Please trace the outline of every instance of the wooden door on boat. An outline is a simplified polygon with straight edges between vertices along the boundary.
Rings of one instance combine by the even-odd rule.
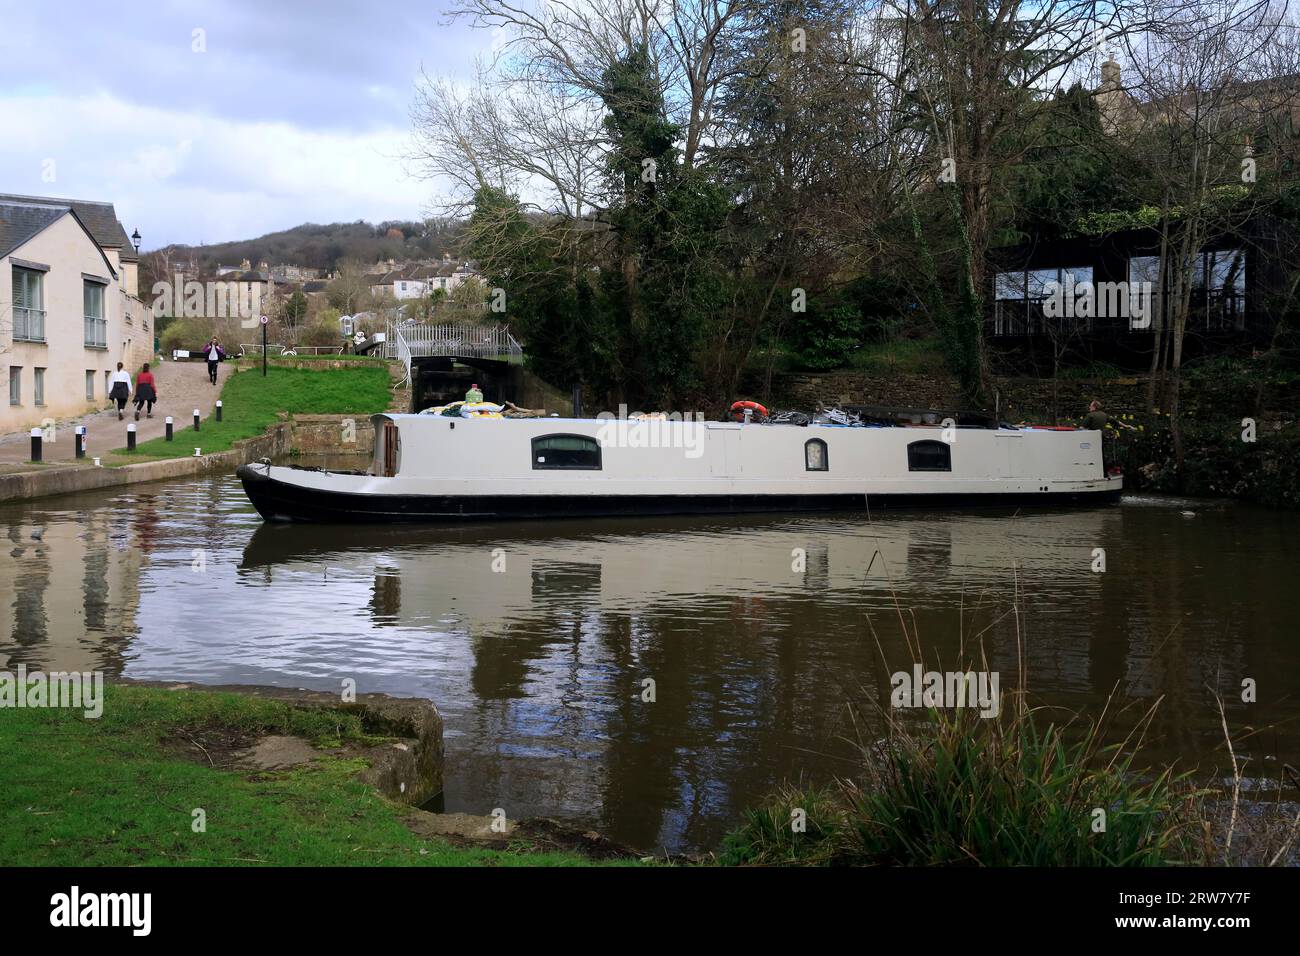
[[[392,420],[385,420],[383,427],[383,440],[382,444],[383,454],[383,477],[393,477],[397,474],[399,443],[399,431],[397,425]]]

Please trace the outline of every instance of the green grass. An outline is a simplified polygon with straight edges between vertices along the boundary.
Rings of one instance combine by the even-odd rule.
[[[400,820],[410,810],[391,804],[354,778],[363,762],[329,754],[291,771],[250,773],[218,769],[186,758],[164,742],[219,728],[253,734],[294,734],[324,746],[369,739],[356,715],[292,707],[286,703],[231,694],[109,686],[102,717],[88,720],[78,709],[2,709],[0,717],[0,865],[79,866],[142,865],[444,865],[543,866],[589,865],[587,859],[570,853],[529,853],[462,847],[413,835]],[[206,815],[206,832],[193,832],[193,810],[202,808]]]
[[[119,458],[108,464],[122,464],[192,455],[195,446],[207,453],[229,450],[236,441],[260,435],[277,420],[278,411],[293,414],[348,414],[369,415],[386,410],[391,397],[389,373],[377,362],[375,367],[354,367],[318,371],[271,366],[264,378],[258,369],[236,373],[222,387],[223,421],[217,423],[213,417],[203,420],[199,432],[195,433],[190,414],[172,412],[176,422],[173,443],[160,438],[140,443],[134,452],[118,449],[112,453]]]
[[[848,359],[849,367],[859,370],[880,373],[898,372],[914,374],[945,372],[946,366],[940,343],[935,339],[900,339],[888,342],[867,344],[851,353]]]

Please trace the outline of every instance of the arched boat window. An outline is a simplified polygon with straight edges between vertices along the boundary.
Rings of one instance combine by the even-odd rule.
[[[805,442],[805,466],[807,471],[828,471],[829,467],[828,458],[828,451],[826,442],[820,439],[811,439]]]
[[[587,436],[570,434],[543,435],[532,440],[532,467],[536,470],[600,470],[602,466],[600,445],[596,439]]]
[[[947,442],[931,440],[913,441],[908,446],[908,471],[951,472],[951,447]]]

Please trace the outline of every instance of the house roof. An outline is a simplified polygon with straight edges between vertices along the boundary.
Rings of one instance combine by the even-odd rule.
[[[126,262],[138,262],[139,258],[111,203],[9,194],[0,194],[0,203],[17,203],[40,206],[55,209],[71,209],[75,211],[81,223],[101,247],[118,249],[120,260]]]
[[[64,216],[70,215],[96,246],[110,275],[117,275],[95,236],[73,208],[45,203],[35,203],[17,200],[13,197],[0,196],[0,258],[4,258]]]
[[[36,235],[67,213],[69,210],[0,201],[0,258],[4,257]]]

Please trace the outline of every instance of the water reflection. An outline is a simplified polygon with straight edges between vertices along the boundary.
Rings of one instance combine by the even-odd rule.
[[[363,690],[432,697],[447,718],[448,809],[570,818],[644,848],[711,847],[752,800],[786,778],[822,779],[849,768],[854,732],[845,703],[880,697],[888,688],[881,655],[898,667],[906,663],[905,628],[949,661],[982,643],[1007,687],[1025,656],[1032,686],[1051,704],[1095,710],[1114,686],[1130,701],[1164,700],[1153,740],[1160,756],[1213,760],[1218,721],[1207,687],[1236,688],[1244,675],[1260,680],[1260,704],[1232,715],[1255,726],[1290,721],[1243,744],[1252,756],[1295,760],[1300,666],[1287,603],[1297,517],[1239,508],[1205,508],[1185,519],[1185,503],[1126,502],[1122,507],[1052,513],[855,516],[687,519],[483,525],[460,528],[318,528],[263,525],[229,478],[147,486],[148,493],[88,496],[0,511],[8,551],[0,566],[4,607],[0,660],[49,667],[100,667],[141,677],[337,688],[349,677]],[[1092,572],[1095,548],[1106,549],[1107,573]]]

